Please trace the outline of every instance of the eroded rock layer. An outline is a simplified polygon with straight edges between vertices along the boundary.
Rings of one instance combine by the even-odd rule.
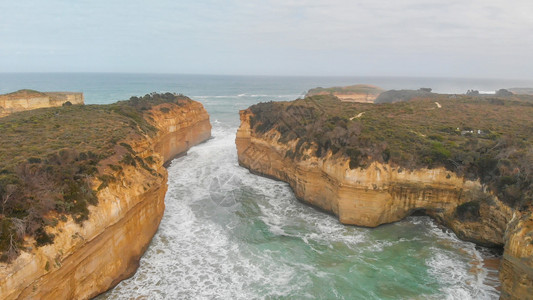
[[[0,271],[0,299],[89,299],[107,290],[134,273],[138,266],[139,260],[157,230],[164,211],[164,199],[167,188],[167,172],[163,164],[193,146],[209,138],[211,134],[211,127],[208,114],[200,103],[192,101],[183,106],[166,103],[154,106],[149,113],[152,125],[158,128],[158,132],[154,137],[145,136],[135,140],[127,141],[136,155],[153,163],[145,167],[129,165],[123,168],[120,179],[99,190],[97,195],[99,202],[97,206],[91,206],[89,220],[80,225],[70,219],[49,230],[55,235],[54,244],[33,249],[31,252],[23,252],[13,263],[3,265]],[[107,163],[114,162],[111,157]]]
[[[359,84],[355,85],[342,87],[322,88],[317,88],[309,90],[305,97],[316,95],[331,95],[336,96],[340,100],[344,102],[372,103],[373,103],[383,91],[382,89],[376,86],[364,84]]]
[[[82,93],[70,92],[40,92],[29,90],[22,90],[9,94],[0,95],[0,117],[3,117],[13,113],[23,111],[41,108],[55,107],[64,105],[65,103],[69,103],[72,105],[84,105],[84,97]]]
[[[361,226],[372,227],[400,220],[416,211],[423,211],[456,232],[459,237],[486,246],[505,246],[505,252],[501,267],[502,299],[525,299],[533,294],[533,256],[532,231],[533,221],[529,214],[513,210],[486,191],[485,187],[478,181],[466,180],[443,168],[407,170],[391,165],[375,162],[365,168],[350,169],[348,161],[337,158],[328,153],[325,157],[318,158],[310,153],[305,160],[292,159],[287,153],[296,147],[297,140],[286,143],[279,142],[280,134],[275,130],[260,134],[255,133],[250,126],[251,110],[240,111],[241,125],[237,133],[236,141],[239,163],[253,172],[284,181],[289,183],[298,199],[337,215],[341,223]],[[482,203],[474,216],[468,213],[471,203]],[[481,198],[489,201],[475,201]]]

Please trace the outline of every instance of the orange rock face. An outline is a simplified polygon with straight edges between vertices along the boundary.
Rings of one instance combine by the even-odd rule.
[[[49,230],[55,234],[54,244],[34,249],[30,252],[23,252],[12,264],[0,266],[0,299],[89,299],[109,289],[122,280],[134,274],[138,266],[139,260],[157,230],[164,211],[164,199],[167,188],[167,173],[163,164],[177,155],[210,137],[211,127],[208,114],[200,103],[192,102],[182,107],[170,104],[163,104],[152,108],[153,125],[159,129],[158,135],[128,142],[137,154],[145,158],[151,156],[155,162],[150,167],[156,172],[150,172],[144,168],[129,166],[123,168],[124,176],[98,192],[99,205],[90,207],[90,218],[80,226],[70,219]],[[159,109],[163,107],[168,108],[165,113]]]
[[[350,86],[343,87],[325,88],[327,89],[319,88],[311,89],[306,95],[306,97],[310,96],[319,95],[333,95],[340,99],[341,101],[346,102],[373,103],[379,96],[384,90],[376,86],[365,84],[357,84]]]
[[[297,160],[286,157],[286,153],[295,148],[297,141],[293,141],[288,144],[278,143],[279,133],[274,130],[261,135],[255,133],[250,127],[251,110],[240,111],[241,125],[237,133],[236,141],[239,163],[253,172],[288,182],[300,200],[337,215],[341,223],[361,226],[372,227],[400,220],[416,211],[423,211],[456,232],[459,237],[484,245],[493,246],[505,246],[505,253],[501,269],[502,289],[502,298],[525,299],[528,295],[532,295],[533,263],[533,244],[531,244],[533,220],[522,217],[520,212],[515,211],[502,203],[494,196],[486,192],[480,182],[467,180],[443,168],[431,169],[403,170],[395,166],[375,162],[365,169],[350,169],[348,161],[333,157],[330,153],[321,158],[314,157],[310,151],[306,160]],[[480,197],[491,200],[481,202],[477,219],[465,220],[458,217],[458,207],[466,203],[480,199]],[[513,221],[520,217],[522,221]]]
[[[84,97],[82,93],[64,92],[40,92],[28,90],[23,90],[8,94],[0,95],[0,117],[4,117],[8,115],[16,112],[41,108],[54,107],[60,106],[67,102],[69,102],[74,105],[84,105]]]
[[[509,225],[506,234],[506,241],[504,254],[500,268],[500,279],[504,288],[502,290],[501,299],[531,299],[533,296],[533,218],[530,213],[522,215],[516,212],[512,221]]]

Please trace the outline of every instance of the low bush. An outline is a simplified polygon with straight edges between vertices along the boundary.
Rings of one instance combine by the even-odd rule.
[[[16,257],[24,247],[24,235],[34,237],[37,247],[54,242],[54,236],[47,233],[46,226],[55,226],[59,220],[67,220],[67,215],[80,224],[89,218],[89,206],[97,204],[96,192],[106,187],[122,173],[122,166],[118,164],[107,164],[102,167],[101,162],[116,154],[115,148],[118,144],[128,152],[114,160],[124,165],[140,165],[151,173],[156,174],[135,152],[129,144],[121,141],[155,134],[156,128],[149,123],[147,113],[153,106],[166,103],[182,106],[192,100],[182,95],[169,93],[161,94],[152,93],[141,97],[133,97],[127,101],[122,101],[109,105],[66,105],[62,107],[40,109],[16,113],[0,119],[0,260],[9,261]],[[90,185],[95,177],[101,182],[97,188]],[[99,172],[106,169],[115,174],[108,174]],[[59,217],[50,217],[52,211],[58,213]]]
[[[480,216],[480,202],[476,201],[469,201],[471,202],[467,202],[460,205],[456,208],[456,213],[459,220],[464,222],[467,221],[475,221],[479,220]]]
[[[289,102],[274,102],[260,103],[250,107],[253,114],[250,123],[256,136],[261,136],[272,130],[278,131],[281,136],[278,142],[285,143],[297,140],[296,146],[288,156],[301,160],[310,148],[316,157],[322,157],[329,153],[349,160],[349,168],[364,168],[374,161],[389,163],[406,169],[444,167],[457,174],[473,180],[478,179],[508,205],[524,210],[533,204],[533,118],[533,96],[496,97],[430,94],[426,91],[416,91],[415,96],[411,95],[405,101],[394,103],[372,104],[342,102],[332,95],[317,95]],[[438,108],[435,102],[439,102],[442,107]]]

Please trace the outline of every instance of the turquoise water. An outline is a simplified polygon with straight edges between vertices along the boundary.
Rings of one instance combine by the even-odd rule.
[[[253,175],[238,165],[234,140],[238,122],[238,111],[260,101],[293,100],[312,87],[364,83],[376,84],[388,89],[430,87],[443,92],[463,92],[468,89],[491,90],[507,87],[533,85],[527,82],[503,82],[480,80],[394,78],[239,77],[233,76],[86,74],[0,74],[0,93],[26,88],[49,90],[84,91],[87,103],[106,103],[154,91],[180,92],[202,102],[210,113],[213,126],[213,139],[190,150],[187,156],[175,159],[169,168],[169,189],[165,200],[166,210],[160,228],[143,258],[136,274],[98,299],[489,299],[498,299],[496,273],[484,266],[483,260],[488,254],[471,243],[458,240],[455,235],[438,226],[429,217],[410,217],[403,221],[371,229],[340,225],[336,218],[298,202],[287,184]]]
[[[498,294],[494,287],[487,284],[488,272],[483,266],[482,254],[471,243],[459,241],[454,235],[439,228],[428,217],[411,217],[404,221],[372,229],[344,226],[338,223],[337,219],[298,202],[289,187],[284,183],[252,175],[245,169],[238,166],[234,143],[234,129],[215,123],[213,140],[193,148],[186,157],[175,160],[169,168],[169,189],[166,199],[166,211],[159,230],[143,259],[136,275],[102,297],[104,299],[266,299],[496,299]]]

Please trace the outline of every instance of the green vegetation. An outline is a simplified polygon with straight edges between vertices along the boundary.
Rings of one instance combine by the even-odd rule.
[[[23,89],[11,93],[5,94],[1,94],[0,96],[0,100],[7,100],[18,99],[31,96],[32,97],[41,97],[46,96],[46,94],[35,90],[27,89]]]
[[[462,204],[457,207],[456,210],[457,217],[462,221],[477,221],[480,217],[480,202],[478,201],[471,201]]]
[[[350,168],[366,168],[373,161],[392,164],[407,169],[443,167],[469,179],[479,179],[504,202],[519,209],[525,209],[533,204],[533,96],[482,97],[430,94],[429,98],[417,97],[413,100],[394,103],[374,104],[341,102],[335,96],[319,95],[289,102],[277,102],[261,103],[250,107],[253,114],[251,125],[257,135],[262,135],[273,129],[281,133],[280,142],[299,141],[290,156],[304,161],[310,154],[321,158],[329,152],[338,157],[349,159]]]
[[[423,98],[427,99],[437,94],[431,94],[431,89],[427,88],[422,88],[418,90],[392,90],[381,93],[377,99],[373,102],[378,103],[393,103],[402,101],[406,101],[410,100],[414,98]]]
[[[47,233],[46,227],[57,225],[57,218],[64,221],[68,215],[81,225],[89,216],[88,206],[97,204],[96,192],[106,187],[122,174],[122,165],[140,165],[155,175],[158,174],[148,166],[154,162],[152,157],[146,160],[137,155],[132,147],[123,141],[155,134],[157,129],[149,123],[150,115],[147,111],[157,104],[170,103],[181,106],[192,100],[182,95],[154,93],[109,105],[67,106],[26,111],[14,114],[0,119],[0,261],[8,261],[16,257],[23,248],[25,236],[34,237],[36,246],[42,246],[53,242],[54,236]],[[96,188],[90,184],[95,179],[101,183]]]

